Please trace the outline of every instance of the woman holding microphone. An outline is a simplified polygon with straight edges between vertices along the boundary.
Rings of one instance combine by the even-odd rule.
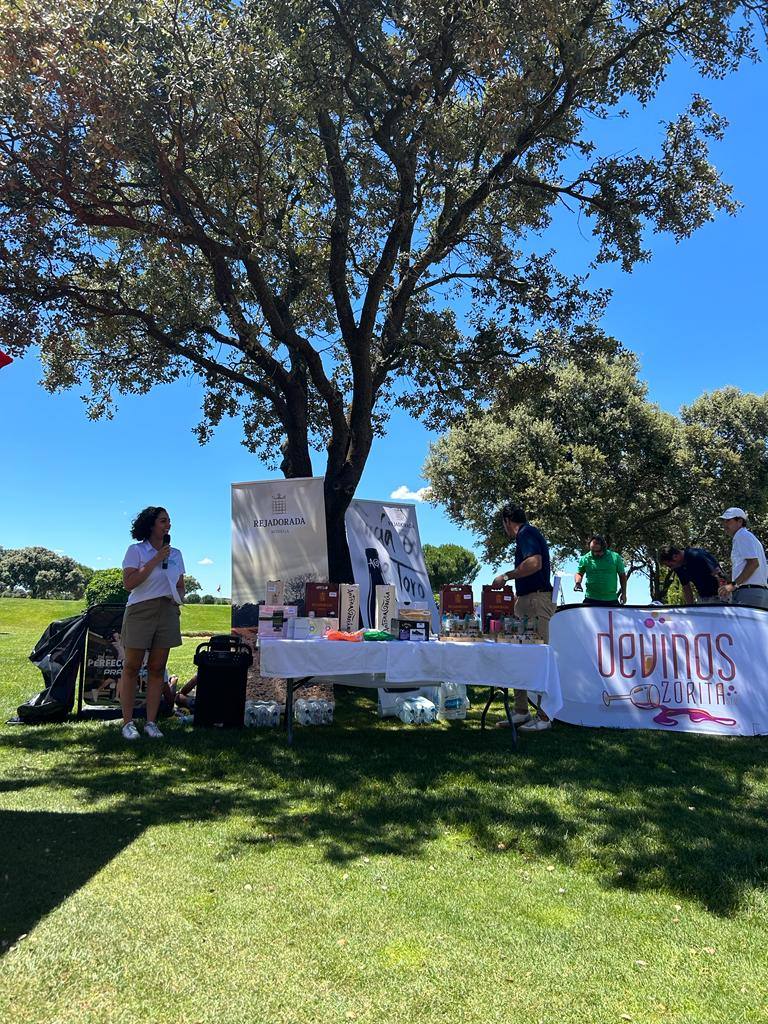
[[[147,651],[147,714],[144,732],[149,738],[160,739],[163,735],[156,723],[163,686],[165,670],[170,648],[181,646],[180,607],[184,597],[184,565],[181,551],[170,546],[170,516],[163,507],[147,507],[140,512],[132,524],[131,534],[137,543],[130,545],[123,560],[123,582],[129,596],[124,616],[121,636],[125,654],[119,687],[123,718],[122,735],[127,740],[136,740],[141,736],[133,721],[133,712],[138,674]]]

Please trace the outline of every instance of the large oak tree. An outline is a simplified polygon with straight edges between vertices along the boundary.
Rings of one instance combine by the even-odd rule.
[[[707,139],[721,135],[722,123],[700,96],[663,128],[657,153],[605,154],[595,147],[592,126],[632,98],[649,103],[675,59],[690,61],[703,76],[722,76],[750,57],[765,4],[725,0],[242,0],[2,0],[0,47],[0,342],[14,354],[39,345],[49,390],[85,384],[93,416],[108,414],[116,393],[144,393],[156,383],[195,373],[206,389],[199,435],[204,440],[225,414],[242,417],[245,444],[291,477],[313,474],[312,449],[323,452],[331,574],[342,580],[351,574],[342,521],[375,439],[393,403],[441,427],[485,399],[503,367],[548,359],[549,348],[578,351],[593,341],[603,296],[589,296],[581,279],[566,279],[534,244],[562,200],[591,219],[601,260],[618,260],[626,269],[647,256],[643,235],[649,228],[684,237],[733,201],[707,157]]]

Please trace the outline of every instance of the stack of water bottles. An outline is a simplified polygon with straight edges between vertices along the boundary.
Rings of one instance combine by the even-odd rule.
[[[282,708],[276,701],[260,701],[248,700],[245,704],[245,710],[244,723],[246,727],[279,727]]]
[[[294,705],[294,720],[301,725],[315,725],[332,724],[334,705],[331,701],[319,699],[309,699],[299,698]]]
[[[403,723],[410,724],[428,724],[435,721],[437,716],[437,709],[434,703],[423,696],[406,696],[399,698],[396,702],[398,710],[398,716]]]

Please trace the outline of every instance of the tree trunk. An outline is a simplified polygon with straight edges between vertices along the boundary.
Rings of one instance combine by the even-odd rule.
[[[353,496],[349,496],[345,501],[337,496],[329,498],[328,491],[328,484],[326,479],[326,522],[329,576],[330,581],[337,583],[349,583],[354,582],[352,566],[345,526],[345,513]]]
[[[354,495],[365,465],[370,448],[371,437],[366,434],[358,444],[348,445],[347,439],[337,440],[329,447],[329,457],[324,478],[324,490],[329,581],[336,583],[354,582],[352,566],[345,526],[345,514]],[[286,478],[312,477],[313,471],[305,434],[298,430],[286,437],[282,447],[283,457],[281,468]]]
[[[345,514],[354,496],[362,474],[370,447],[369,443],[360,445],[351,445],[347,458],[341,463],[330,457],[324,480],[324,491],[329,569],[329,578],[334,583],[354,582],[352,566],[345,526]]]
[[[649,565],[649,577],[651,596],[652,601],[666,602],[667,595],[674,575],[668,571],[662,580],[662,568],[659,562],[654,558]]]

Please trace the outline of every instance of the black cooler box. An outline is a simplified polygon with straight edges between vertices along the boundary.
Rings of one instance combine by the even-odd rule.
[[[247,675],[253,660],[251,648],[236,635],[227,634],[215,636],[198,646],[194,658],[194,663],[197,667],[197,683],[195,697],[194,726],[209,726],[220,725],[231,728],[242,728],[244,724],[244,715]]]

